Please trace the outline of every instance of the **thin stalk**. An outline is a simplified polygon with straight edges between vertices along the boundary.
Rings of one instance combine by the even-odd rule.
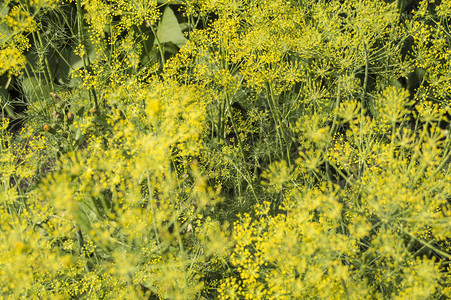
[[[153,205],[151,191],[150,179],[149,172],[147,169],[146,173],[147,181],[147,185],[149,196],[149,201],[151,209],[152,217],[152,221],[153,229],[154,229],[157,242],[159,244],[161,243],[160,240],[157,229],[155,219],[155,211]]]
[[[225,116],[224,116],[226,108],[231,112],[228,95],[227,89],[225,86],[225,102],[219,102],[219,111],[218,122],[219,126],[218,138],[218,142],[222,138],[224,134],[225,124]],[[226,57],[225,52],[223,47],[219,47],[221,65],[223,69],[228,71],[228,65],[225,58]],[[222,36],[220,31],[219,41],[220,39],[220,45],[222,45]],[[234,124],[233,117],[234,116],[231,116],[232,124]],[[239,138],[237,133],[237,138]]]
[[[338,116],[335,112],[334,116],[333,123],[330,129],[329,134],[329,135],[333,137],[335,134],[336,130],[338,126],[337,123]],[[336,99],[335,108],[336,110],[339,106],[340,102],[340,94],[341,92],[340,81],[338,81],[337,88],[337,94]]]
[[[418,156],[418,152],[416,150],[412,156],[411,156],[409,164],[407,168],[406,174],[409,174],[410,171],[413,166],[413,164],[415,160]],[[416,118],[416,121],[415,126],[413,132],[418,132],[419,124],[419,118]]]
[[[234,132],[236,136],[237,141],[239,146],[241,155],[243,159],[243,161],[246,161],[244,152],[244,148],[236,126],[232,112],[232,109],[231,109],[229,97],[227,92],[225,92],[225,100],[229,117],[231,121]]]
[[[278,130],[279,138],[281,136],[285,144],[286,156],[287,162],[289,167],[291,167],[290,146],[287,139],[284,128],[282,119],[280,115],[280,112],[277,107],[272,87],[270,83],[266,81],[266,85],[268,97],[268,102],[272,102],[272,107],[271,109],[271,105],[269,105],[276,122],[276,127]]]
[[[77,238],[79,246],[79,249],[80,255],[86,258],[88,258],[88,256],[85,251],[84,248],[85,244],[81,229],[78,226],[76,233]],[[85,268],[87,272],[89,272],[91,268],[90,267],[88,264],[88,262],[85,263]]]
[[[252,179],[248,170],[247,167],[245,169],[247,173],[248,174],[243,174],[243,173],[239,167],[237,166],[232,157],[231,162],[237,171],[242,177],[243,175],[244,180],[248,183],[254,197],[257,203],[261,203],[260,202],[255,191],[254,187],[252,183]],[[226,155],[227,156],[230,158],[231,158],[230,156]]]
[[[146,43],[146,40],[143,39],[142,42],[142,44],[144,48],[144,50],[146,54],[147,57],[149,53],[149,50]],[[138,30],[142,37],[144,36],[143,32],[140,26],[137,26]],[[149,24],[149,26],[153,26],[151,25]]]
[[[39,97],[38,93],[34,84],[31,84],[33,90],[40,106],[42,111],[44,111],[45,106],[41,97]],[[27,67],[24,68],[26,74],[29,79],[33,77],[30,76],[30,74]],[[42,95],[44,95],[44,92],[41,85],[39,83],[38,86],[40,90]],[[32,65],[30,64],[28,64],[30,67],[33,73],[36,74],[36,73],[34,70]]]
[[[84,32],[84,27],[83,14],[81,4],[81,0],[76,0],[77,9],[78,27],[78,31],[79,39],[84,47],[86,44]],[[82,58],[85,71],[86,69],[87,71],[87,67],[91,64],[89,56],[85,53]],[[92,94],[94,99],[95,107],[93,108],[97,109],[98,107],[98,103],[96,93],[93,87],[90,90]],[[91,98],[91,94],[89,94],[90,99]]]
[[[218,104],[218,142],[222,139],[224,134],[224,130],[223,121],[225,108],[226,104],[223,102],[219,101]]]
[[[427,167],[427,165],[421,162],[419,170],[418,169],[415,173],[415,177],[411,179],[410,179],[409,183],[411,186],[415,186],[416,182],[423,176],[425,171]],[[418,145],[421,145],[422,142],[424,142],[427,130],[428,129],[424,128],[423,129],[419,138]],[[415,151],[411,158],[413,162],[416,158],[420,157],[421,153],[420,148],[418,148],[417,151]]]
[[[243,164],[246,172],[246,174],[241,174],[248,183],[255,198],[258,203],[259,201],[252,183],[252,178],[249,171],[246,161],[245,153],[244,152],[244,148],[235,123],[232,112],[229,100],[229,97],[227,92],[225,92],[225,100],[230,120],[231,120],[233,130],[234,130],[239,147],[241,156],[243,160]],[[238,167],[236,167],[239,172],[241,173],[241,172]]]
[[[49,64],[47,58],[43,53],[43,51],[40,51],[38,53],[39,60],[41,61],[41,55],[44,56],[44,62],[46,66],[47,70],[46,70],[48,74],[47,75],[44,71],[44,76],[47,83],[49,85],[53,88],[53,83],[51,79],[51,74]],[[35,45],[39,45],[38,44],[36,41],[36,34],[38,37],[38,39],[40,47],[42,50],[45,48],[43,44],[39,30],[36,30],[38,31],[32,33],[33,40]],[[26,3],[25,2],[26,11],[31,14],[30,10],[30,6]],[[39,10],[37,10],[32,14],[32,18],[35,19],[35,16],[38,14]]]
[[[32,35],[34,43],[36,46],[36,52],[38,59],[39,63],[38,64],[38,68],[41,68],[42,64],[42,57],[45,55],[41,52],[43,52],[43,46],[42,48],[38,47],[38,43],[36,35],[35,31],[34,33],[33,31]],[[40,82],[42,80],[41,75],[41,73],[44,77],[46,83],[50,82],[48,77],[47,79],[47,75],[45,71],[43,72],[34,72],[36,78],[36,74]]]
[[[432,176],[434,176],[441,170],[445,167],[445,165],[450,163],[451,155],[451,149],[449,148],[447,148],[444,152],[443,158],[441,162],[437,167]]]
[[[349,186],[353,186],[353,182],[351,181],[352,175],[348,178],[338,167],[333,164],[330,164],[334,169],[346,182]]]
[[[450,260],[451,259],[451,255],[439,249],[432,245],[433,242],[435,242],[435,239],[432,240],[428,242],[425,242],[425,241],[421,239],[416,237],[408,232],[404,230],[404,232],[412,238],[419,242],[419,243],[423,245],[423,247],[419,249],[415,254],[414,252],[414,256],[420,253],[424,248],[428,248],[429,250],[433,251],[441,256],[442,259],[446,259]]]
[[[51,87],[53,91],[54,88],[52,77],[52,74],[50,70],[50,66],[46,55],[44,55],[44,62],[46,66],[48,75],[48,77],[46,77],[47,82]],[[41,48],[44,49],[44,45],[42,39],[42,38],[39,31],[36,32],[40,45]]]
[[[59,56],[59,59],[61,59],[67,64],[69,68],[73,71],[74,69],[69,62],[68,62],[64,56],[53,43],[49,40],[49,43],[55,51]]]
[[[338,127],[337,123],[338,116],[336,112],[335,111],[333,122],[329,132],[329,135],[333,138],[335,134],[337,127]],[[340,80],[338,80],[337,89],[337,94],[336,99],[335,108],[336,110],[339,106],[340,100],[340,91],[341,93],[340,86]],[[331,171],[330,168],[330,164],[328,160],[326,159],[325,165],[326,167],[326,174],[329,181],[333,180],[332,179]]]
[[[230,102],[230,98],[226,87],[224,87],[225,101],[226,102],[221,104],[224,105],[220,109],[220,118],[224,114],[225,110],[227,110],[238,143],[246,175],[242,175],[248,183],[255,198],[258,204],[259,201],[253,186],[251,174],[247,165],[246,161],[246,157],[244,152],[244,148],[234,119]],[[228,65],[226,59],[226,54],[224,48],[220,46],[220,54],[222,67],[224,70],[228,70]],[[220,122],[223,126],[222,131],[224,128],[225,119],[224,117],[224,121]],[[222,37],[221,34],[219,38],[222,45]],[[247,177],[250,179],[246,180],[246,178]],[[224,106],[225,103],[225,107]]]
[[[359,148],[359,165],[358,172],[364,172],[363,167],[362,153],[363,151],[363,130],[364,114],[364,110],[366,106],[366,101],[365,101],[367,85],[368,77],[369,64],[368,57],[368,53],[366,43],[363,44],[364,47],[365,63],[365,70],[364,77],[363,88],[361,96],[361,100],[360,121],[360,131],[359,144],[358,142]]]
[[[163,68],[165,64],[164,51],[161,43],[156,32],[153,27],[154,26],[150,26],[151,29],[153,34],[154,34],[155,40],[157,44],[159,50],[161,61],[161,67],[163,70]]]
[[[282,138],[280,133],[279,128],[277,125],[277,118],[275,114],[275,108],[273,108],[272,103],[272,101],[270,101],[271,96],[270,93],[269,88],[269,84],[266,85],[268,103],[270,110],[272,116],[274,121],[276,124],[276,132],[278,136],[278,141],[281,148],[283,148],[282,144],[281,143]]]

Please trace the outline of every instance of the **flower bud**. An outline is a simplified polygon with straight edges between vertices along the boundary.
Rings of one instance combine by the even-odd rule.
[[[60,114],[56,111],[53,111],[52,115],[57,119],[61,118],[60,117]]]
[[[61,100],[59,96],[53,92],[50,92],[50,97],[51,95],[54,99],[59,101],[60,100]]]
[[[74,114],[71,112],[70,111],[67,115],[68,119],[71,120],[74,118]]]
[[[51,130],[51,126],[49,124],[45,124],[43,127],[44,130],[48,132]]]

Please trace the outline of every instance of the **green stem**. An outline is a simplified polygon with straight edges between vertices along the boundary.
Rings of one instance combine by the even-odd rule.
[[[142,44],[144,48],[145,54],[146,52],[145,56],[148,56],[149,54],[149,50],[147,46],[146,40],[144,39],[142,39]],[[142,37],[144,36],[143,32],[140,26],[137,26],[138,30]]]
[[[157,44],[159,50],[161,61],[161,67],[163,70],[163,68],[165,64],[164,51],[161,43],[158,37],[157,33],[153,28],[153,26],[150,26],[151,29],[153,34],[154,34],[155,40]]]
[[[149,195],[148,194],[149,199],[149,203],[151,208],[152,217],[152,221],[153,229],[154,229],[157,242],[159,244],[161,243],[160,240],[155,220],[155,211],[153,206],[152,191],[150,183],[150,179],[149,172],[150,171],[146,170],[147,184],[148,191]]]
[[[52,74],[51,72],[49,63],[46,55],[42,55],[44,56],[44,62],[46,66],[48,75],[46,76],[47,84],[49,84],[53,91],[54,87],[52,78]],[[41,48],[44,49],[44,45],[39,31],[36,32],[40,45]],[[45,76],[45,73],[44,74]]]
[[[229,99],[228,92],[225,91],[225,100],[227,107],[228,112],[236,138],[240,149],[240,153],[243,160],[244,166],[245,172],[246,170],[246,175],[244,175],[244,178],[248,177],[248,182],[253,194],[257,201],[258,202],[259,202],[255,192],[255,190],[252,183],[252,178],[246,162],[246,157],[244,152],[244,148],[240,137],[239,132],[235,123]]]
[[[284,147],[281,145],[281,141],[282,139],[281,134],[277,125],[277,118],[275,114],[275,108],[273,108],[271,98],[269,83],[266,83],[266,89],[267,93],[268,105],[270,109],[271,114],[276,125],[276,132],[278,136],[278,140],[281,148]]]
[[[84,32],[84,28],[83,13],[80,0],[76,0],[77,9],[78,27],[78,31],[79,39],[84,47],[86,47],[86,44]],[[84,68],[87,72],[87,67],[91,64],[89,56],[85,53],[82,58]],[[94,99],[95,107],[93,108],[97,109],[98,107],[98,103],[96,93],[93,87],[90,90]],[[91,98],[91,94],[89,94],[90,99]]]
[[[349,186],[353,186],[353,182],[350,180],[352,177],[352,175],[348,178],[338,167],[333,164],[330,164],[335,170],[346,182]]]
[[[334,117],[332,125],[329,132],[330,137],[333,138],[337,129],[338,125],[337,118],[338,120],[338,115],[336,111],[334,113]],[[338,80],[337,89],[337,93],[335,106],[335,110],[339,107],[340,99],[340,91],[341,93],[340,86],[340,80]],[[329,181],[333,180],[332,179],[331,171],[330,168],[330,164],[328,160],[327,158],[325,163],[326,169],[326,174]]]
[[[225,105],[224,101],[217,101],[218,113],[217,120],[218,118],[217,125],[217,137],[219,143],[223,137],[224,133],[223,132],[223,117]]]
[[[232,125],[232,127],[236,136],[237,141],[239,146],[241,155],[244,162],[246,161],[244,151],[244,147],[243,147],[241,139],[239,135],[239,131],[238,130],[232,113],[232,109],[230,103],[228,92],[225,91],[225,100],[229,117],[231,121]]]
[[[432,245],[433,242],[435,242],[435,239],[431,240],[432,241],[427,242],[421,239],[416,237],[408,232],[404,230],[403,231],[412,238],[419,242],[419,243],[423,245],[423,247],[417,251],[414,255],[418,254],[423,248],[427,248],[436,253],[440,255],[442,259],[446,259],[450,260],[451,259],[451,255],[439,249]]]
[[[285,144],[286,157],[287,161],[289,167],[291,167],[290,145],[288,142],[285,132],[282,119],[280,115],[280,112],[278,108],[276,103],[275,98],[271,84],[268,82],[266,82],[266,86],[268,99],[268,103],[272,113],[274,120],[276,123],[276,129],[278,133],[280,139],[281,136]]]
[[[329,134],[332,138],[335,134],[336,130],[338,126],[338,122],[337,121],[338,117],[337,113],[334,113],[334,117],[333,122],[331,128],[329,132]],[[336,110],[339,106],[340,102],[340,94],[341,92],[340,81],[338,81],[337,90],[337,94],[336,99],[335,108]]]
[[[369,64],[368,57],[368,53],[366,43],[363,44],[364,47],[365,63],[365,69],[363,87],[361,98],[360,122],[360,126],[359,143],[358,142],[359,148],[359,165],[358,172],[364,172],[363,167],[364,162],[363,161],[362,157],[363,147],[363,132],[364,114],[364,110],[366,106],[366,101],[365,101],[367,85],[368,77]],[[363,175],[365,174],[360,174]]]
[[[45,104],[43,100],[39,95],[37,91],[36,86],[31,82],[31,86],[34,92],[34,93],[42,111],[44,111],[45,107]],[[31,77],[27,67],[24,68],[26,74],[27,74],[28,79],[31,81]],[[41,95],[44,95],[44,92],[41,84],[38,84],[38,88],[40,89],[41,93]],[[36,73],[34,70],[32,65],[30,64],[28,64],[30,67],[34,75],[36,75]],[[37,76],[33,77],[36,78],[36,77]],[[50,113],[49,114],[50,116]]]
[[[87,254],[86,253],[84,248],[85,244],[81,229],[78,227],[76,232],[77,238],[79,245],[79,249],[80,255],[81,255],[86,258],[89,258]],[[88,273],[90,271],[90,267],[87,261],[85,264],[85,268]]]

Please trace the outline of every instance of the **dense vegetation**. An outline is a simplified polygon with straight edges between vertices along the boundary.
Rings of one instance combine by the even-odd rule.
[[[451,109],[451,1],[304,0],[108,0],[7,0],[0,3],[0,94],[1,100],[0,149],[0,297],[15,299],[330,299],[443,299],[451,297],[451,183],[449,120]]]

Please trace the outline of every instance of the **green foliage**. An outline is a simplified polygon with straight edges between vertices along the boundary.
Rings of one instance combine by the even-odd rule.
[[[269,1],[265,0],[201,1],[33,1],[6,1],[0,5],[0,90],[2,113],[0,128],[0,295],[5,298],[142,299],[438,299],[451,298],[451,186],[449,119],[451,114],[449,61],[451,1]]]

